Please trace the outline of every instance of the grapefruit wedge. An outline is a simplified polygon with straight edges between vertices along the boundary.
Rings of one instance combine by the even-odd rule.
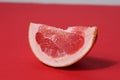
[[[29,30],[29,40],[30,46],[35,56],[43,63],[49,66],[56,67],[63,67],[71,65],[76,62],[83,58],[90,50],[95,42],[97,34],[97,27],[93,26],[89,27],[79,26],[68,27],[66,30],[42,24],[40,24],[30,23]]]

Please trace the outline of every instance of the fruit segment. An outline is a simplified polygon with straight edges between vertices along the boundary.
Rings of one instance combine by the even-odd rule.
[[[31,23],[29,29],[29,33],[28,37],[30,45],[31,48],[34,54],[38,59],[39,60],[43,63],[49,66],[54,67],[63,67],[71,65],[82,59],[84,56],[88,54],[88,53],[92,48],[95,42],[97,37],[96,37],[98,33],[97,34],[97,30],[98,30],[96,26],[87,27],[81,26],[77,26],[69,27],[66,30],[50,26],[42,24]]]

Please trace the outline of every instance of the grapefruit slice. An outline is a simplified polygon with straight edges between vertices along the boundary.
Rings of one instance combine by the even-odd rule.
[[[50,26],[42,24],[40,24],[30,23],[29,30],[29,42],[32,50],[34,54],[40,61],[49,66],[56,67],[63,67],[71,65],[76,62],[83,58],[88,52],[92,47],[95,42],[97,33],[97,27],[94,26],[90,27],[76,26],[72,27],[68,27],[66,30]]]

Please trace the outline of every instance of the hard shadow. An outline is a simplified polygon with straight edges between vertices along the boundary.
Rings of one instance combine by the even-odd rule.
[[[116,64],[117,62],[110,60],[98,58],[92,57],[87,57],[78,62],[70,66],[62,68],[58,68],[60,69],[67,70],[93,70],[106,68],[110,67]]]

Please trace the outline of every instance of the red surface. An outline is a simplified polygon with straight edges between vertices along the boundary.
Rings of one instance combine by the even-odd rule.
[[[31,4],[20,4],[4,3],[0,3],[0,80],[50,80],[48,79],[55,80],[87,80],[120,80],[120,47],[119,49],[120,43],[120,36],[119,38],[120,30],[120,6],[96,6],[74,5],[53,5]],[[82,25],[88,26],[89,25],[94,25],[98,26],[99,32],[98,39],[95,45],[89,54],[82,61],[75,64],[69,67],[63,68],[52,68],[44,65],[36,59],[31,50],[28,41],[28,27],[30,22],[33,22],[46,24],[63,28],[65,28],[65,26]]]

